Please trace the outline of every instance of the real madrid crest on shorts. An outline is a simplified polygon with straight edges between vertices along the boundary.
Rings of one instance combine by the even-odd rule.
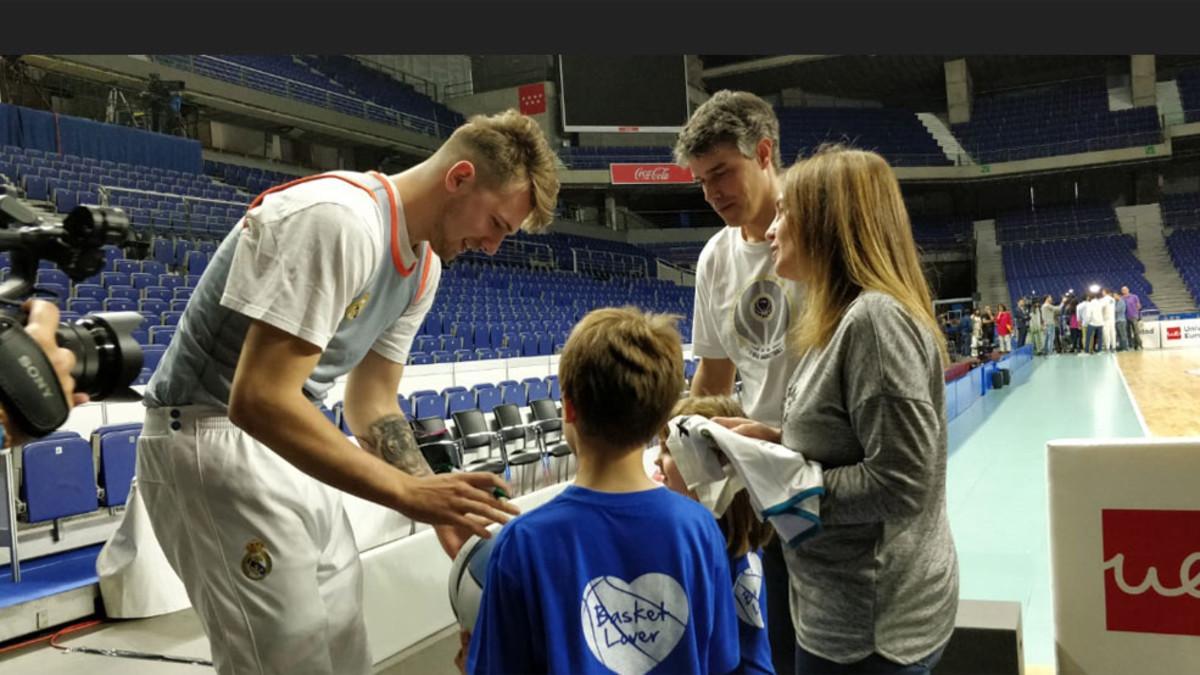
[[[241,562],[242,573],[248,578],[255,581],[261,580],[271,573],[273,563],[265,544],[258,540],[251,540],[246,546],[246,553]]]
[[[345,313],[345,320],[350,321],[358,317],[370,299],[370,293],[365,293],[353,302],[347,309]]]

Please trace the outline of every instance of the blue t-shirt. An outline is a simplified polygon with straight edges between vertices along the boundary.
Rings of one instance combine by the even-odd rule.
[[[471,640],[466,672],[483,673],[727,673],[737,668],[740,658],[736,612],[729,584],[730,574],[724,539],[713,516],[701,504],[663,488],[631,493],[606,493],[571,485],[552,501],[511,521],[501,530],[489,560],[478,619]]]
[[[745,674],[754,673],[774,675],[771,646],[768,639],[766,594],[761,549],[730,561],[734,597],[738,620],[741,662],[737,672]]]

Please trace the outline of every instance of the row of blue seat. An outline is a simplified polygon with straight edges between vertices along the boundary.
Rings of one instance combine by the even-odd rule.
[[[72,432],[57,432],[41,440],[26,444],[22,447],[19,498],[24,504],[24,521],[36,523],[92,512],[101,507],[116,507],[126,503],[136,464],[136,442],[142,424],[101,426],[93,432],[90,441]]]
[[[142,425],[138,423],[98,426],[87,440],[73,432],[57,432],[43,439],[25,444],[20,451],[19,498],[24,504],[23,521],[36,523],[90,513],[102,507],[117,507],[126,503],[136,466],[136,444]],[[557,376],[475,385],[469,390],[464,387],[451,387],[442,391],[424,390],[396,397],[400,407],[411,420],[426,417],[448,418],[458,411],[476,407],[490,414],[498,404],[509,403],[523,407],[536,400],[561,398]],[[323,408],[325,414],[348,434],[349,430],[339,413],[342,407],[340,401],[331,409]],[[153,359],[161,358],[161,351],[152,351]]]

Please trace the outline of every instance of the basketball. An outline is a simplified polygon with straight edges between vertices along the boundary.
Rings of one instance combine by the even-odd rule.
[[[495,532],[489,540],[473,535],[462,547],[452,564],[449,577],[449,596],[451,607],[460,625],[464,630],[473,631],[479,611],[487,566],[496,537]]]

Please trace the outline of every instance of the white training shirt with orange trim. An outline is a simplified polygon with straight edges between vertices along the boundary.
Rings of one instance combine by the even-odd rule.
[[[335,172],[308,177],[268,190],[253,201],[244,219],[218,247],[181,318],[177,332],[146,389],[146,402],[149,407],[191,405],[227,406],[232,379],[250,321],[259,320],[320,347],[323,353],[303,389],[312,399],[321,399],[337,378],[349,372],[371,349],[391,360],[404,364],[414,337],[431,305],[441,274],[441,262],[425,242],[415,252],[408,239],[402,205],[389,180],[377,173]]]

